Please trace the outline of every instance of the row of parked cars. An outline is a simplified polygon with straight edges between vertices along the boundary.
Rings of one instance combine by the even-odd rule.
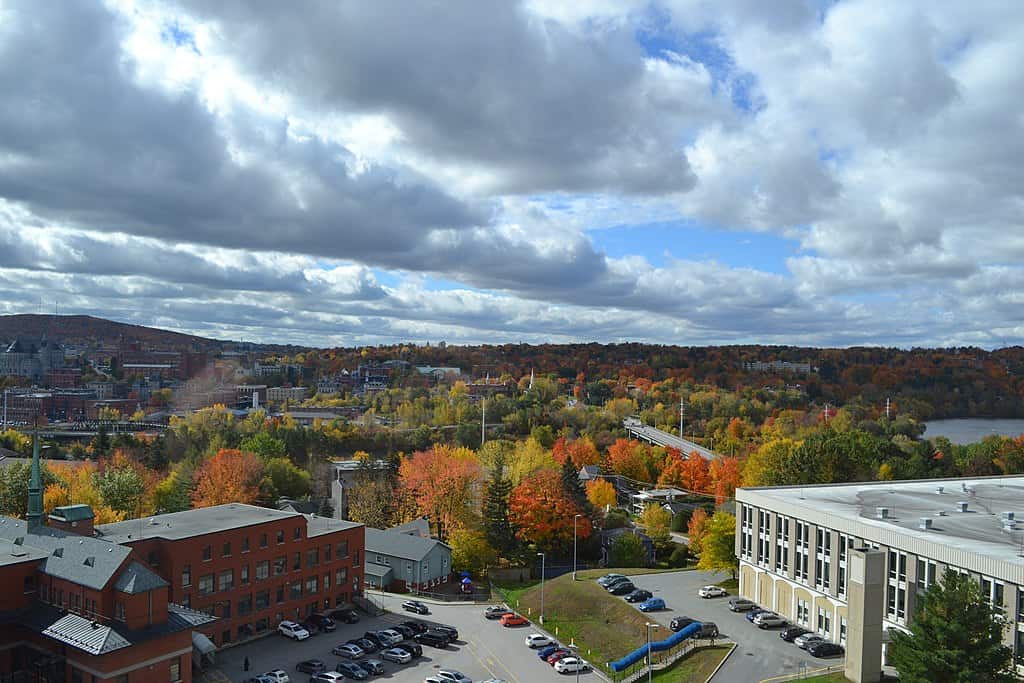
[[[787,642],[792,642],[815,657],[827,657],[843,655],[845,651],[842,645],[828,641],[824,636],[802,626],[792,624],[785,618],[770,610],[761,607],[749,599],[738,597],[734,597],[729,600],[729,610],[736,612],[746,612],[746,619],[761,629],[780,628],[780,637]]]
[[[628,577],[620,574],[610,573],[597,579],[597,583],[613,595],[623,596],[626,601],[632,603],[638,603],[637,608],[643,612],[657,611],[666,609],[666,603],[662,598],[654,597],[650,591],[637,588]]]
[[[591,666],[587,661],[581,658],[571,650],[559,644],[556,640],[545,634],[535,633],[525,637],[525,646],[538,651],[539,658],[553,667],[556,672],[563,674],[575,673],[590,670]]]
[[[503,605],[496,605],[485,608],[484,615],[487,620],[498,620],[501,625],[505,627],[513,627],[529,625],[530,622],[526,618]]]

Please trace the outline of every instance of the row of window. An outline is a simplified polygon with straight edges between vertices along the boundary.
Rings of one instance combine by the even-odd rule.
[[[255,563],[255,577],[257,581],[267,579],[271,574],[271,566],[273,566],[273,576],[281,576],[286,572],[288,565],[288,556],[280,556],[272,560],[262,560]],[[217,575],[219,592],[233,589],[234,570],[224,570]],[[305,568],[310,569],[320,566],[320,548],[314,548],[306,551]],[[204,595],[213,592],[213,573],[200,577],[199,592]],[[181,573],[181,585],[184,589],[192,585],[192,569],[190,564],[184,564]],[[292,556],[291,571],[299,571],[303,569],[302,553],[296,551]],[[239,569],[241,585],[249,584],[249,564],[244,564]],[[344,555],[337,555],[338,560],[347,557],[348,549],[346,541],[338,544],[337,549],[340,553],[344,550]],[[330,554],[332,546],[328,544],[324,548],[324,563],[329,562],[335,557]],[[353,562],[358,567],[358,552]]]
[[[275,600],[277,604],[285,603],[287,590],[287,600],[295,600],[307,595],[318,593],[322,585],[323,591],[330,591],[332,583],[332,576],[329,572],[321,577],[317,576],[308,577],[304,580],[299,580],[277,586],[275,590]],[[239,616],[251,613],[255,607],[256,611],[270,607],[270,588],[256,593],[243,596],[237,600],[236,606]],[[213,616],[230,617],[232,610],[231,601],[221,601],[201,609]],[[343,567],[334,572],[333,581],[335,586],[343,586],[348,578],[348,567]],[[213,575],[208,575],[200,578],[198,595],[204,596],[214,592],[203,589],[212,586]],[[184,594],[180,600],[185,607],[191,607],[191,594]],[[219,607],[220,613],[215,613]]]
[[[332,544],[324,544],[324,561],[329,563],[335,556],[339,559],[348,557],[348,540],[337,543],[336,552],[332,556]],[[212,561],[212,545],[207,544],[202,548],[202,561]],[[232,557],[232,544],[229,540],[222,544],[221,557]],[[243,537],[241,545],[241,553],[250,553],[250,544],[249,537]],[[264,532],[260,537],[260,549],[268,549],[268,535]],[[277,546],[285,543],[285,532],[281,529],[277,534]],[[292,540],[302,540],[301,527],[295,527]],[[318,548],[308,552],[319,552]]]

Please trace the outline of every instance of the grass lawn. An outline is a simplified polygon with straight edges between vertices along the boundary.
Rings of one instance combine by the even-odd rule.
[[[716,585],[728,591],[732,595],[738,594],[738,579],[728,579],[718,583]]]
[[[845,683],[846,679],[842,672],[834,672],[836,673],[826,674],[819,676],[815,676],[810,678],[798,679],[804,683]]]
[[[671,668],[654,674],[653,681],[660,683],[704,683],[730,650],[731,646],[715,646],[696,651],[678,662]]]

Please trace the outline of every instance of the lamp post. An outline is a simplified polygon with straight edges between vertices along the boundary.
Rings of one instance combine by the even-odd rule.
[[[580,665],[583,660],[582,659],[579,652],[579,646],[574,644],[570,644],[569,647],[572,650],[577,661],[576,674],[576,682],[578,683],[579,681],[581,667]]]
[[[659,624],[647,622],[645,623],[647,644],[647,651],[648,677],[648,683],[651,683],[652,677],[652,668],[651,645],[650,632],[652,628],[660,628]]]
[[[573,546],[574,550],[573,555],[573,581],[577,581],[577,522],[580,517],[582,517],[582,514],[576,514],[574,517],[574,542]]]
[[[542,625],[544,622],[544,594],[545,572],[546,555],[543,551],[536,554],[541,557],[542,561],[541,593],[541,598],[540,621]]]

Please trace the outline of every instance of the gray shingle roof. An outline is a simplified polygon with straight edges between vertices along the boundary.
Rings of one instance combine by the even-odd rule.
[[[407,534],[408,535],[417,535],[423,538],[430,538],[430,528],[428,519],[421,517],[406,523],[392,527],[388,531]]]
[[[129,594],[137,594],[168,586],[168,582],[138,562],[132,561],[118,577],[113,587],[118,591]]]
[[[132,643],[110,626],[97,623],[75,614],[67,614],[59,619],[43,630],[42,634],[59,641],[66,643],[91,654],[98,655],[107,653],[130,646]]]
[[[98,590],[104,588],[117,573],[131,553],[132,549],[99,539],[66,532],[50,527],[43,527],[32,533],[28,533],[26,521],[0,516],[0,539],[19,545],[27,551],[32,548],[45,554],[41,569],[46,574]]]
[[[366,527],[365,532],[365,550],[366,556],[374,553],[416,561],[420,561],[432,550],[438,546],[449,547],[439,541],[432,539],[425,539],[415,536],[392,531],[388,531]]]
[[[116,543],[130,542],[144,538],[161,538],[176,540],[255,525],[269,521],[293,518],[302,520],[301,514],[239,503],[230,503],[221,505],[163,514],[147,518],[100,525],[95,528],[103,537]]]
[[[367,575],[374,576],[380,578],[385,577],[392,572],[392,568],[387,566],[369,562],[365,563],[364,573]]]

